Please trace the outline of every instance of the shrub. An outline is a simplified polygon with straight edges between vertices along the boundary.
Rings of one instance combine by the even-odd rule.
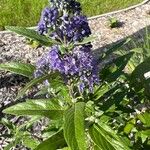
[[[0,64],[0,69],[10,71],[28,77],[30,81],[18,94],[17,99],[22,98],[34,85],[41,84],[40,88],[36,95],[40,95],[41,99],[27,99],[25,102],[19,103],[2,111],[5,113],[20,116],[29,116],[30,120],[18,127],[14,125],[6,119],[2,119],[2,123],[10,129],[10,136],[12,141],[5,149],[9,149],[17,144],[22,144],[31,149],[38,150],[45,150],[68,149],[75,150],[98,149],[106,150],[111,149],[116,149],[123,150],[148,148],[149,144],[149,120],[150,116],[147,109],[143,104],[147,103],[148,96],[143,92],[143,88],[137,91],[136,87],[132,83],[132,79],[137,69],[129,70],[133,63],[133,61],[136,52],[133,50],[127,52],[122,50],[122,46],[129,41],[123,41],[113,46],[99,57],[95,57],[92,52],[92,46],[90,41],[93,39],[90,35],[91,34],[86,17],[82,15],[80,4],[73,0],[69,1],[51,0],[50,7],[45,8],[42,14],[41,19],[38,25],[38,31],[33,30],[20,27],[6,27],[10,30],[34,40],[43,45],[50,47],[50,50],[39,59],[35,65],[14,62],[10,63]],[[40,138],[32,136],[32,125],[43,117],[47,119],[48,123],[43,130]],[[108,61],[112,53],[117,53],[117,57]],[[126,67],[129,71],[125,72]]]

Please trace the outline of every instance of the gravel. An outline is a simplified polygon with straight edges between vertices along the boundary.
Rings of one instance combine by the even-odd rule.
[[[125,37],[132,36],[136,35],[136,38],[140,38],[139,33],[140,35],[140,30],[150,25],[150,2],[148,2],[148,3],[129,11],[123,12],[108,16],[96,18],[96,19],[89,20],[89,23],[92,30],[93,36],[96,36],[96,40],[93,43],[93,48],[98,50],[98,52],[101,52],[101,50],[105,50],[107,46],[108,45],[112,43],[116,42],[125,38]],[[13,61],[18,61],[30,63],[34,64],[39,57],[45,52],[47,51],[47,48],[43,47],[34,48],[30,45],[27,44],[27,40],[23,37],[17,35],[13,33],[0,33],[0,63],[8,62]],[[15,98],[17,94],[17,93],[28,80],[26,78],[6,72],[2,71],[0,71],[0,114],[1,118],[3,116],[2,111],[5,108],[9,106],[16,101]],[[118,19],[122,24],[122,26],[118,28],[115,28],[111,29],[108,25],[108,20],[110,17],[114,17]],[[7,146],[7,140],[1,137],[0,142],[0,146],[3,141]],[[0,134],[5,131],[3,126],[0,125]],[[40,125],[36,127],[40,130],[41,126],[41,123]],[[0,147],[0,150],[4,148]],[[25,148],[21,148],[22,150]],[[16,118],[11,118],[14,119]]]
[[[140,36],[137,33],[142,29],[150,25],[150,1],[145,4],[141,6],[131,10],[124,12],[118,13],[111,15],[106,16],[104,17],[100,17],[95,19],[89,20],[90,26],[92,29],[92,33],[97,37],[95,41],[93,42],[94,46],[94,48],[99,49],[105,47],[105,46],[123,39],[126,37],[136,34],[136,36]],[[110,28],[108,24],[109,24],[109,18],[110,18],[113,17],[117,19],[122,25],[118,28]]]

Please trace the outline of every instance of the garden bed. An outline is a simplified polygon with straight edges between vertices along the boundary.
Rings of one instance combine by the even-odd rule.
[[[97,50],[98,54],[102,50],[106,50],[106,47],[111,45],[111,44],[124,39],[125,38],[130,36],[132,37],[133,36],[136,40],[141,39],[144,33],[142,29],[146,27],[150,25],[150,2],[147,3],[134,9],[124,12],[113,14],[109,16],[94,18],[96,19],[90,19],[89,22],[90,26],[92,30],[93,36],[96,36],[96,40],[93,43],[93,48]],[[0,33],[0,63],[14,61],[20,61],[35,64],[36,60],[45,52],[48,50],[43,47],[34,47],[34,48],[30,45],[28,45],[26,39],[13,33]],[[1,71],[0,74],[0,114],[2,117],[2,110],[7,107],[11,105],[14,101],[15,103],[15,98],[17,93],[24,84],[28,81],[26,78]],[[110,28],[108,24],[108,20],[110,17],[114,17],[118,19],[122,24],[123,25],[118,28]],[[33,91],[32,90],[28,97],[32,97],[32,92],[35,92]],[[0,126],[0,133],[3,129],[4,128]],[[41,123],[38,128],[38,130],[41,126]],[[142,30],[142,32],[138,32],[141,31]]]
[[[107,45],[110,45],[125,38],[130,36],[132,37],[141,39],[144,33],[145,32],[138,32],[142,29],[150,25],[150,13],[149,15],[150,7],[150,2],[147,3],[134,9],[124,12],[113,14],[111,16],[99,17],[94,19],[90,19],[89,22],[93,34],[96,38],[94,42],[93,43],[93,49],[97,51],[96,52],[100,53],[102,49],[103,50],[106,50]],[[14,61],[21,61],[30,63],[34,64],[37,59],[46,51],[48,50],[43,47],[35,48],[34,48],[30,45],[28,45],[26,40],[23,36],[19,36],[14,33],[8,32],[10,33],[0,33],[0,63]],[[14,96],[15,97],[18,90],[19,90],[20,86],[14,85],[16,86],[6,87],[0,88],[0,98],[1,103],[4,102],[7,104],[14,100]],[[123,23],[121,27],[117,28],[113,28],[113,29],[108,26],[108,19],[111,17],[116,17],[119,21]],[[5,73],[1,72],[0,77],[0,81],[1,85],[3,84],[4,80]],[[10,80],[12,80],[11,77]],[[6,79],[5,82],[7,82]]]

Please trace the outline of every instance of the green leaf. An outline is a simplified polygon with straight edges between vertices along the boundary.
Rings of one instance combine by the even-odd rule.
[[[27,100],[26,102],[20,103],[5,109],[4,111],[3,109],[3,113],[5,113],[15,115],[24,116],[28,115],[39,116],[44,116],[54,120],[62,117],[63,113],[63,111],[59,105],[55,103],[53,99],[39,99],[37,100]]]
[[[127,134],[129,134],[134,127],[136,122],[136,120],[134,119],[132,119],[128,122],[127,122],[126,126],[124,128],[124,132]]]
[[[64,132],[60,131],[58,132],[57,133],[46,140],[42,142],[42,143],[37,146],[38,147],[33,150],[55,150],[59,148],[62,148],[67,145],[66,144],[63,134],[63,133]]]
[[[148,112],[143,112],[145,113],[141,113],[137,115],[138,119],[140,119],[141,122],[148,127],[150,127],[150,113]]]
[[[84,123],[85,107],[85,103],[83,102],[79,102],[77,103],[72,107],[65,112],[64,117],[64,135],[67,143],[69,147],[73,150],[86,150],[86,141],[85,134]]]
[[[89,37],[84,38],[82,42],[79,42],[74,45],[83,45],[93,41],[97,38],[91,36]]]
[[[8,128],[9,130],[13,131],[15,129],[15,125],[9,120],[5,118],[3,118],[0,120],[0,124],[2,124]]]
[[[109,85],[108,84],[104,84],[104,85],[98,87],[94,93],[94,95],[97,99],[103,96],[107,92],[109,91]],[[99,97],[97,98],[97,97]]]
[[[106,150],[130,150],[128,146],[123,143],[123,142],[120,138],[120,137],[116,135],[116,134],[112,129],[111,131],[110,127],[103,123],[98,123],[100,124],[94,124],[90,127],[89,132],[92,139],[95,144],[99,149]]]
[[[111,54],[116,51],[124,45],[128,43],[131,39],[129,38],[124,40],[119,42],[120,43],[115,44],[106,52],[105,53],[106,57],[107,56]]]
[[[24,137],[23,138],[23,145],[25,145],[27,147],[31,149],[35,149],[39,144],[39,141],[38,141],[32,137],[28,135]]]
[[[10,142],[5,148],[4,146],[4,150],[10,150],[17,145],[16,144],[13,140],[12,142]]]
[[[66,147],[61,150],[72,150],[68,147]]]
[[[35,67],[33,65],[29,64],[22,63],[18,62],[12,62],[8,63],[0,64],[0,70],[3,70],[12,72],[17,74],[22,75],[26,77],[32,78],[33,76],[34,70],[35,72]]]
[[[147,135],[141,133],[142,144],[143,143],[144,143],[148,137]]]
[[[141,139],[143,144],[150,136],[150,129],[147,130],[143,131],[139,131],[136,133],[135,134],[136,139],[137,141],[140,136]]]
[[[142,63],[138,65],[132,73],[131,76],[131,81],[133,85],[136,89],[138,91],[139,91],[144,88],[147,95],[150,97],[150,84],[149,86],[150,82],[150,57],[148,58]]]
[[[36,96],[44,95],[48,93],[49,91],[48,92],[49,88],[48,86],[45,86],[41,88],[35,95]]]
[[[34,123],[39,121],[42,117],[43,116],[33,116],[29,119],[31,120],[25,124],[24,125],[26,129],[31,129]]]
[[[52,46],[54,44],[60,44],[60,43],[49,38],[45,36],[41,35],[36,31],[31,29],[29,29],[22,27],[10,26],[6,26],[6,29],[9,30],[18,34],[26,37],[39,42],[40,44],[48,46]]]
[[[96,145],[94,146],[94,150],[104,150],[102,149]]]
[[[110,82],[114,81],[119,77],[124,74],[124,69],[133,55],[134,53],[135,52],[130,52],[125,55],[119,57],[114,60],[113,62],[116,66],[117,69],[107,76],[107,80]]]
[[[18,94],[16,99],[18,99],[24,95],[25,95],[26,91],[33,87],[35,85],[41,83],[50,77],[50,75],[48,74],[45,75],[40,77],[35,78],[28,83],[26,85],[23,89],[20,90]]]

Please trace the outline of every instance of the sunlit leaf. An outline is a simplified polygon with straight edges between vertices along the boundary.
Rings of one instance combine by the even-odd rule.
[[[23,140],[23,145],[24,145],[29,148],[32,149],[36,148],[39,144],[39,141],[38,141],[32,137],[28,135],[24,136],[22,140]]]
[[[3,70],[12,72],[16,74],[22,75],[26,77],[32,78],[33,76],[34,70],[35,72],[35,67],[33,65],[29,64],[27,64],[19,62],[12,62],[8,63],[0,64],[0,70]]]
[[[134,127],[135,125],[136,120],[134,119],[133,119],[128,122],[127,123],[125,127],[124,128],[124,132],[127,134],[129,134]]]
[[[48,46],[52,46],[54,44],[60,44],[60,43],[45,36],[41,35],[36,31],[32,29],[28,29],[24,27],[9,26],[6,26],[6,29],[16,33],[18,34],[26,37],[39,42],[40,44]]]
[[[120,138],[121,137],[117,136],[115,132],[111,129],[110,128],[110,127],[103,123],[98,123],[100,124],[94,124],[90,127],[89,132],[91,137],[93,141],[97,147],[98,148],[104,150],[130,150],[130,148],[126,145],[125,144]]]
[[[25,116],[29,115],[30,117],[30,115],[37,116],[43,116],[53,119],[57,119],[62,117],[63,113],[63,111],[58,104],[57,104],[52,101],[56,101],[52,99],[39,99],[37,100],[28,100],[25,102],[14,105],[9,107],[4,110],[3,109],[3,113],[12,114],[12,115]]]
[[[73,150],[86,150],[85,134],[84,123],[84,116],[85,112],[84,111],[85,107],[85,103],[81,102],[76,103],[75,105],[65,112],[64,117],[64,135],[67,143],[69,147]]]

